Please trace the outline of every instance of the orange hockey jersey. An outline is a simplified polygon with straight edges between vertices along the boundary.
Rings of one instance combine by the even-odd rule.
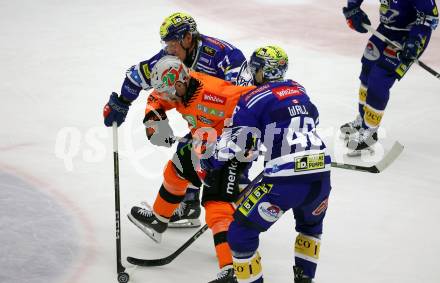
[[[202,73],[191,71],[190,76],[200,82],[200,86],[186,104],[180,102],[174,103],[160,98],[160,95],[156,92],[151,93],[148,100],[145,114],[153,110],[161,109],[165,111],[175,108],[187,122],[193,136],[198,128],[211,128],[215,130],[217,135],[220,135],[223,128],[225,119],[230,118],[237,103],[241,95],[253,90],[256,86],[237,86],[227,81]]]

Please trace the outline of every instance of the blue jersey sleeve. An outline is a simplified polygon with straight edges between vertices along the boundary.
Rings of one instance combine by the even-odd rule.
[[[162,50],[151,58],[147,60],[141,62],[129,68],[126,73],[126,77],[121,88],[121,95],[128,100],[131,101],[135,100],[139,95],[139,94],[142,89],[147,90],[151,89],[151,71],[154,66],[159,59],[166,55],[166,51]]]
[[[438,15],[438,10],[436,4],[434,0],[430,1],[422,0],[412,0],[414,8],[417,14],[417,17],[415,22],[411,28],[409,33],[409,37],[419,37],[426,40],[430,38],[432,31],[436,29],[438,25],[439,20]]]

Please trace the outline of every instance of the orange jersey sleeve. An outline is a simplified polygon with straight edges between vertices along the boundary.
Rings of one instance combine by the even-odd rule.
[[[161,98],[160,99],[160,94],[155,90],[153,90],[148,97],[146,106],[145,113],[146,114],[153,110],[156,110],[161,109],[164,111],[170,110],[171,109],[176,108],[176,104],[170,101],[165,100]]]
[[[233,111],[241,96],[255,88],[255,86],[236,86],[229,82],[206,74],[195,72],[191,72],[191,78],[199,80],[200,86],[194,94],[187,105],[185,106],[179,103],[176,108],[177,111],[181,113],[183,117],[187,122],[193,134],[200,128],[209,128],[216,131],[215,132],[218,136],[224,127],[224,121],[232,116]],[[202,140],[206,140],[206,138],[201,138]]]

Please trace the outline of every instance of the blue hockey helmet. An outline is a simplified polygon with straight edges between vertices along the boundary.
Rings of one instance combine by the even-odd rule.
[[[197,25],[193,17],[188,14],[180,12],[176,12],[165,18],[160,28],[160,36],[162,41],[166,42],[172,40],[182,40],[186,33],[189,32],[193,34],[198,34]]]
[[[288,68],[288,57],[285,51],[280,47],[271,45],[257,48],[252,54],[249,63],[252,75],[253,75],[255,81],[255,76],[258,70],[262,68],[263,74],[263,79],[266,81],[276,81],[283,80],[286,72]]]

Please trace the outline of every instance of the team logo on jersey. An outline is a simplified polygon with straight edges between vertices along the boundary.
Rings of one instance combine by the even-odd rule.
[[[214,57],[216,53],[216,50],[208,46],[203,46],[202,51],[204,53],[212,57]]]
[[[299,157],[295,157],[294,161],[295,165],[295,170],[296,172],[313,170],[321,169],[325,168],[325,157],[324,153],[320,153],[318,154],[313,154]]]
[[[278,99],[278,100],[282,100],[289,97],[302,95],[303,93],[301,89],[299,87],[295,86],[291,86],[285,87],[287,86],[281,86],[283,87],[279,87],[272,89],[272,91]]]
[[[260,216],[265,220],[269,222],[275,222],[282,216],[283,212],[279,207],[268,202],[263,202],[258,205],[258,211]]]
[[[214,123],[213,121],[201,115],[197,115],[197,119],[203,123],[209,125],[213,125]]]
[[[208,107],[202,104],[197,104],[197,109],[207,114],[208,114],[219,117],[223,117],[225,116],[225,112],[217,109]]]
[[[206,91],[203,95],[202,101],[205,102],[217,104],[221,105],[225,105],[227,99],[224,97],[209,93],[206,93]]]
[[[367,59],[373,61],[374,61],[380,58],[380,53],[378,49],[375,44],[370,41],[367,44],[366,48],[365,48],[363,56]]]
[[[315,216],[319,216],[321,214],[327,209],[328,205],[328,198],[325,199],[325,200],[321,202],[321,204],[311,213]]]

